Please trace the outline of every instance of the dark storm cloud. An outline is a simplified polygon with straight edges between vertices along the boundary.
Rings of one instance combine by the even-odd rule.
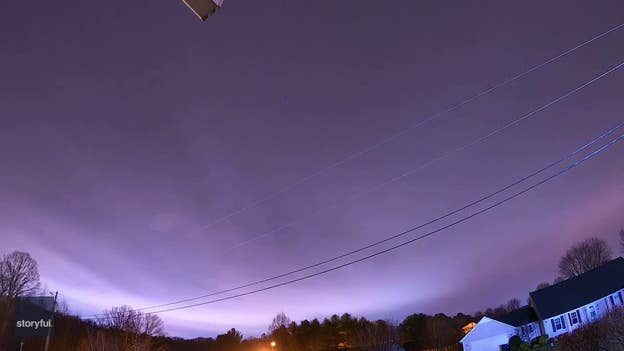
[[[0,216],[2,251],[29,250],[39,262],[44,280],[68,299],[72,308],[86,315],[116,304],[152,305],[228,287],[285,271],[349,250],[417,224],[504,185],[562,155],[622,120],[623,72],[618,72],[520,125],[367,196],[350,197],[491,131],[585,82],[624,59],[624,32],[617,32],[493,94],[407,134],[388,145],[319,176],[267,202],[221,222],[229,214],[491,85],[522,71],[624,21],[617,2],[544,2],[459,4],[450,2],[380,1],[305,2],[297,5],[283,2],[227,1],[220,13],[201,24],[178,2],[129,3],[120,0],[95,3],[67,1],[41,4],[13,2],[0,13],[0,113],[3,121],[0,131]],[[473,312],[515,296],[523,298],[539,281],[554,279],[557,259],[570,243],[593,234],[612,241],[624,210],[622,146],[558,180],[487,215],[396,252],[317,279],[234,301],[163,315],[172,334],[209,335],[234,326],[248,334],[262,332],[274,314],[283,310],[296,319],[346,312],[384,318],[401,318],[412,312]],[[293,226],[239,245],[288,222],[310,216]]]

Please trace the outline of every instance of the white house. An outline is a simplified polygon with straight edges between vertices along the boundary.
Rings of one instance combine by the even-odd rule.
[[[540,336],[540,331],[539,322],[533,308],[529,306],[526,306],[500,317],[483,317],[464,337],[461,342],[465,351],[500,351],[502,346],[507,345],[510,338],[515,335],[521,335],[528,340]]]
[[[624,258],[620,257],[595,269],[578,276],[548,287],[530,293],[530,304],[501,317],[483,317],[461,341],[465,351],[496,351],[505,350],[510,337],[516,335],[527,341],[536,337],[543,335],[553,338],[565,333],[570,332],[582,325],[599,319],[610,309],[616,306],[624,305]]]
[[[604,315],[607,311],[615,306],[621,306],[624,302],[624,258],[620,257],[607,263],[600,267],[573,278],[564,281],[558,284],[530,293],[530,301],[540,321],[541,334],[556,337],[564,333],[572,331],[583,324],[597,320]]]

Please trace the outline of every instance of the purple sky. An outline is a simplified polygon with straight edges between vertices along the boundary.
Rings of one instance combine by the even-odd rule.
[[[39,261],[42,278],[50,289],[58,289],[72,310],[87,315],[115,305],[147,306],[198,295],[269,276],[347,251],[420,223],[503,186],[561,156],[623,120],[624,72],[619,71],[526,122],[370,195],[349,201],[348,195],[383,182],[482,135],[538,107],[624,60],[623,29],[501,90],[409,133],[372,153],[330,171],[278,197],[214,226],[205,226],[347,156],[501,80],[508,78],[624,21],[620,0],[595,2],[567,1],[479,2],[479,6],[440,1],[333,1],[226,1],[220,13],[201,24],[180,1],[112,1],[8,2],[0,12],[0,251],[27,250]],[[615,246],[617,230],[624,225],[624,145],[620,145],[559,179],[490,213],[385,256],[294,285],[227,302],[162,315],[170,334],[183,336],[214,335],[234,326],[247,335],[259,335],[280,310],[297,320],[346,313],[399,320],[411,313],[471,312],[526,296],[538,283],[555,279],[557,260],[573,242],[595,234]],[[231,246],[338,201],[341,205],[280,232],[228,251]]]

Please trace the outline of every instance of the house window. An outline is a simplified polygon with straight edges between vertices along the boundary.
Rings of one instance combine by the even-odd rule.
[[[590,317],[593,320],[595,320],[597,316],[596,310],[594,305],[590,305],[588,308]]]
[[[624,301],[622,296],[622,292],[618,292],[619,303],[622,304],[624,304]]]
[[[579,323],[580,323],[580,315],[578,311],[573,311],[568,314],[570,322],[570,325],[575,325]]]
[[[611,303],[611,306],[615,306],[615,303],[613,295],[611,295],[610,294],[609,299]]]
[[[551,319],[552,328],[554,332],[565,328],[565,321],[562,315],[561,317],[559,317]]]
[[[535,328],[533,324],[528,324],[530,325],[525,325],[520,327],[519,332],[521,339],[525,340],[530,340],[532,337]]]

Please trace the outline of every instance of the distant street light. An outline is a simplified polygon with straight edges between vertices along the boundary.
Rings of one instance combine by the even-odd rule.
[[[270,344],[273,349],[276,345],[276,342],[274,341],[273,340]]]
[[[182,0],[201,20],[205,20],[211,15],[215,13],[222,5],[224,0]]]

